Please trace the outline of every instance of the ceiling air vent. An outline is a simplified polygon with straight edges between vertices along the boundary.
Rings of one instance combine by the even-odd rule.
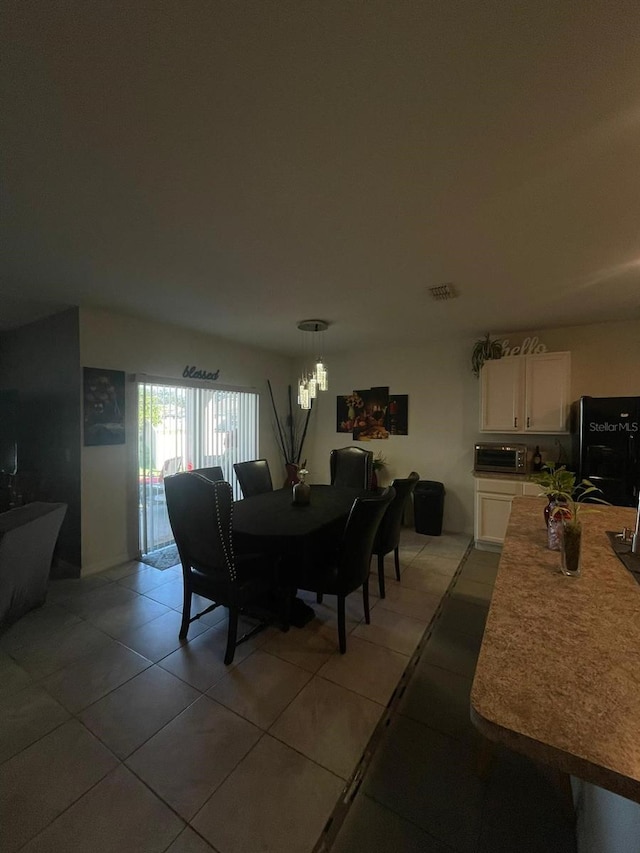
[[[446,283],[441,285],[428,288],[433,300],[439,301],[452,299],[457,297],[457,293],[454,287],[451,283]]]

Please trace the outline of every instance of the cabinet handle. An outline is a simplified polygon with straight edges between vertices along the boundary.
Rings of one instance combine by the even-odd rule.
[[[526,425],[528,429],[530,426],[530,419],[531,418],[527,417],[527,420]]]
[[[518,421],[517,417],[514,417],[514,428],[517,428],[517,421]]]

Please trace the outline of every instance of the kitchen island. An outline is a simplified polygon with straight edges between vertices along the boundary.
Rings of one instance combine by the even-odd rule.
[[[612,550],[606,531],[619,531],[635,524],[635,510],[605,506],[583,513],[582,574],[577,579],[560,574],[560,553],[549,551],[543,513],[545,498],[518,497],[514,499],[471,694],[471,719],[485,737],[573,776],[577,807],[594,799],[580,791],[581,779],[607,797],[616,795],[616,823],[620,824],[620,803],[633,834],[638,830],[636,850],[640,851],[640,733],[640,586]],[[583,816],[592,833],[593,814]],[[596,850],[583,840],[580,850]],[[579,843],[581,814],[577,813]]]

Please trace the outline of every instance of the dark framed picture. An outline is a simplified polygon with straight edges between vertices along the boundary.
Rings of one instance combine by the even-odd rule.
[[[84,367],[83,372],[83,402],[84,446],[92,446],[125,444],[125,372],[121,371]]]

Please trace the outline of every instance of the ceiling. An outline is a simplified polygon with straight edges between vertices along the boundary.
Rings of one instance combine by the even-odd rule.
[[[0,328],[7,329],[68,305],[101,306],[174,323],[285,353],[301,349],[297,321],[314,316],[330,321],[325,350],[396,344],[640,317],[640,3],[621,0],[492,0],[324,2],[188,0],[67,0],[5,0],[2,32],[3,187]],[[451,281],[458,298],[435,303],[427,289]]]

